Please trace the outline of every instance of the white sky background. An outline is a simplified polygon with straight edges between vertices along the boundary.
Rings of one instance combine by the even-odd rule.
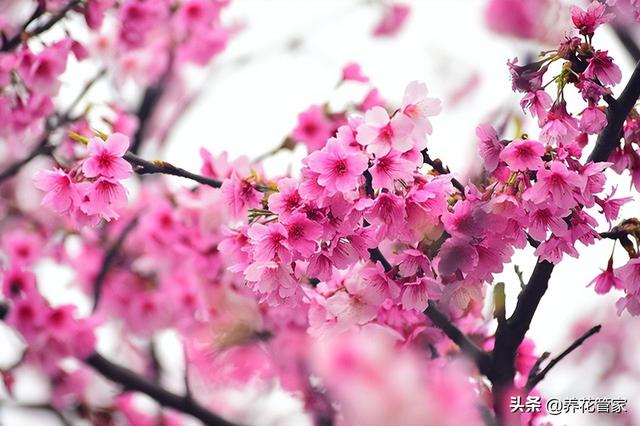
[[[471,162],[476,161],[474,129],[501,105],[517,105],[520,96],[512,93],[506,65],[507,59],[541,50],[541,46],[497,36],[486,29],[483,20],[484,0],[404,0],[413,7],[408,25],[398,36],[390,39],[371,38],[371,30],[379,17],[379,8],[365,6],[362,1],[342,0],[234,0],[224,15],[227,21],[243,22],[247,26],[216,61],[211,78],[197,101],[178,124],[162,156],[177,165],[197,172],[201,164],[197,149],[202,145],[215,154],[225,151],[233,158],[243,154],[253,158],[278,146],[295,125],[297,114],[312,104],[329,100],[339,103],[347,99],[360,100],[364,91],[334,90],[343,66],[350,61],[358,61],[385,98],[399,103],[406,85],[414,79],[426,81],[432,95],[446,100],[450,94],[461,88],[475,72],[481,77],[480,88],[453,108],[445,104],[441,115],[433,119],[434,132],[429,145],[430,151],[461,176]],[[606,264],[612,242],[606,241],[581,250],[580,260],[566,258],[554,271],[548,292],[543,299],[533,321],[529,335],[537,342],[539,354],[546,350],[557,354],[571,342],[568,332],[575,319],[584,317],[596,304],[613,312],[616,296],[604,297],[584,287]],[[571,358],[567,358],[547,377],[540,388],[547,397],[588,397],[631,398],[623,394],[585,395],[581,381],[589,375],[571,370]],[[596,36],[597,46],[608,50],[622,68],[624,77],[630,75],[631,61],[607,29]],[[278,174],[297,169],[305,150],[299,149],[293,153],[284,152],[266,161],[267,171]],[[509,307],[513,308],[519,285],[512,268],[508,266],[496,281],[506,281]],[[528,278],[535,261],[531,249],[514,257]],[[605,424],[601,418],[556,418],[553,424]],[[637,200],[622,209],[621,217],[639,216]],[[293,52],[285,48],[293,38],[302,40],[301,46]],[[64,79],[71,82],[89,79],[91,75],[77,74]],[[7,426],[17,426],[25,423],[0,416]],[[626,177],[617,194],[626,195],[629,181]],[[278,412],[280,402],[260,403]],[[617,266],[624,262],[623,250],[617,249]],[[30,425],[56,424],[32,419]],[[240,58],[251,58],[245,65],[238,65]],[[628,401],[633,406],[640,405],[640,399]],[[536,135],[535,128],[527,127],[532,137]]]

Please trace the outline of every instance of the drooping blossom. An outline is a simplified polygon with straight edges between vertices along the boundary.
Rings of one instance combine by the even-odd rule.
[[[613,266],[613,259],[610,259],[607,268],[605,269],[592,280],[588,285],[589,286],[595,283],[594,289],[596,293],[601,294],[605,294],[609,292],[612,288],[620,289],[624,288],[624,282],[614,273]]]
[[[68,173],[59,168],[52,170],[44,170],[38,171],[34,177],[34,185],[39,189],[47,193],[43,196],[42,204],[60,214],[65,213],[80,202],[80,192]]]
[[[614,85],[620,83],[622,76],[621,69],[613,62],[613,58],[609,57],[607,51],[596,51],[591,58],[587,59],[589,64],[583,74],[586,78],[597,78],[602,84],[609,85]]]

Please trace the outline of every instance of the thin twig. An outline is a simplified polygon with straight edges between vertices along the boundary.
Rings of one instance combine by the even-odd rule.
[[[482,374],[491,376],[493,368],[491,359],[489,354],[483,351],[474,343],[459,329],[452,322],[437,306],[434,301],[429,300],[427,309],[423,313],[454,342],[458,345],[463,353],[474,361]]]
[[[180,412],[191,415],[201,421],[206,425],[213,426],[233,426],[234,424],[214,413],[201,405],[192,399],[172,393],[158,385],[128,369],[113,363],[100,355],[95,353],[85,359],[86,364],[92,367],[108,379],[123,386],[127,390],[140,392],[147,395],[164,407],[171,408]]]
[[[603,162],[608,160],[610,155],[615,149],[619,145],[625,120],[634,107],[640,95],[640,62],[638,62],[630,79],[621,94],[617,99],[614,104],[610,105],[607,111],[607,124],[598,137],[593,150],[586,161],[599,162]]]
[[[588,338],[597,333],[601,330],[602,326],[600,325],[596,325],[586,332],[559,355],[551,360],[547,366],[539,373],[534,376],[527,381],[526,388],[528,392],[535,387],[540,381],[542,381],[552,368],[568,355],[583,344]]]
[[[48,30],[61,20],[73,9],[78,6],[81,2],[80,0],[72,0],[62,9],[58,13],[54,15],[46,22],[31,31],[27,31],[26,28],[33,20],[40,16],[37,9],[32,16],[27,22],[21,31],[13,37],[5,41],[0,49],[0,52],[9,52],[15,50],[23,41],[32,36],[41,34]]]
[[[136,226],[138,222],[138,218],[134,218],[125,226],[109,248],[106,251],[102,261],[101,268],[98,273],[94,282],[94,300],[93,311],[97,309],[100,299],[105,281],[118,252],[128,235]]]
[[[392,267],[392,266],[377,247],[375,248],[368,249],[368,250],[370,254],[370,258],[374,263],[376,262],[380,262],[384,268],[385,272],[387,272],[391,271]]]
[[[149,161],[141,158],[131,152],[128,152],[122,157],[134,166],[134,171],[139,174],[166,174],[186,178],[197,182],[206,185],[216,188],[220,188],[222,185],[222,181],[192,173],[184,169],[175,166],[167,162],[160,160]]]
[[[13,163],[0,173],[0,183],[14,176],[28,163],[35,158],[41,155],[49,155],[53,150],[53,146],[49,144],[49,132],[46,133],[34,148],[23,158]]]

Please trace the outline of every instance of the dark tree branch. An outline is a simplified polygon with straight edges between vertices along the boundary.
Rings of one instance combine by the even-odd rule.
[[[377,247],[376,248],[368,249],[368,250],[370,254],[370,258],[374,263],[376,262],[380,262],[384,268],[385,272],[390,272],[392,268],[392,266]]]
[[[450,174],[450,170],[442,164],[442,162],[438,159],[434,160],[430,158],[426,149],[422,151],[423,159],[425,163],[429,165],[436,171],[441,175]],[[463,184],[462,184],[456,179],[452,177],[451,182],[454,187],[464,196],[465,192],[465,188]]]
[[[9,311],[9,308],[6,302],[2,301],[0,301],[0,321],[3,321],[6,317]]]
[[[629,31],[623,27],[619,25],[613,25],[613,30],[615,34],[623,46],[634,60],[634,62],[640,62],[640,47],[634,38]]]
[[[136,114],[138,121],[138,128],[134,136],[130,151],[137,155],[146,137],[147,129],[154,112],[164,93],[169,82],[173,70],[174,56],[173,52],[170,52],[169,62],[166,69],[158,81],[148,87],[145,91]]]
[[[147,128],[149,121],[158,102],[161,97],[163,92],[161,83],[150,85],[145,91],[141,102],[136,114],[138,121],[138,128],[134,136],[130,149],[134,154],[138,153],[145,138]]]
[[[123,244],[126,238],[129,234],[137,225],[138,219],[134,218],[125,226],[117,237],[106,251],[102,261],[101,268],[98,273],[94,282],[94,300],[93,311],[97,309],[100,299],[105,281],[119,250]]]
[[[222,185],[222,181],[192,173],[184,169],[175,166],[167,162],[160,160],[149,161],[141,158],[131,152],[128,152],[122,157],[127,161],[134,166],[134,171],[139,174],[166,174],[186,178],[197,182],[206,185],[216,188],[220,188]]]
[[[54,150],[53,146],[49,144],[49,136],[48,132],[33,149],[27,155],[27,156],[13,163],[0,173],[0,183],[14,176],[27,164],[32,160],[37,157],[41,155],[48,155]]]
[[[0,49],[0,52],[9,52],[15,50],[23,41],[32,36],[41,34],[48,30],[64,18],[71,10],[80,5],[81,1],[79,0],[72,0],[62,9],[58,13],[54,15],[47,21],[31,31],[27,31],[27,26],[34,20],[41,16],[43,12],[39,6],[26,23],[21,31],[13,37],[5,41]]]
[[[198,419],[208,426],[232,426],[235,424],[228,421],[204,407],[192,399],[172,393],[145,378],[144,378],[130,370],[115,364],[95,352],[87,358],[85,362],[107,378],[112,381],[123,386],[126,390],[144,393],[159,403],[163,407],[171,408],[178,411],[192,416]]]
[[[503,404],[508,392],[513,388],[515,373],[515,359],[516,353],[527,332],[540,301],[547,289],[549,280],[555,264],[543,260],[539,260],[527,284],[519,294],[517,303],[513,313],[507,320],[499,323],[495,335],[495,345],[491,354],[493,369],[488,376],[493,385],[494,407],[499,423],[504,423],[509,415],[509,411]]]
[[[497,365],[502,364],[502,361],[512,360],[528,329],[541,299],[545,293],[548,287],[548,282],[554,267],[553,263],[543,260],[537,263],[531,276],[527,284],[519,294],[516,306],[511,316],[497,329],[495,347],[493,351],[493,355]],[[506,372],[512,378],[515,370]],[[515,368],[511,363],[510,368]]]
[[[600,325],[596,325],[586,332],[559,355],[551,360],[547,366],[539,373],[528,379],[526,386],[526,390],[529,391],[533,389],[539,382],[543,380],[550,370],[564,358],[584,343],[587,339],[601,330],[602,326]]]
[[[493,374],[492,372],[493,368],[490,355],[483,351],[460,330],[453,323],[437,306],[434,301],[429,301],[427,309],[424,312],[426,316],[452,340],[455,344],[459,346],[462,352],[467,356],[474,361],[481,373],[489,377]]]
[[[631,77],[623,91],[619,97],[613,104],[608,107],[607,114],[607,124],[598,137],[593,150],[586,161],[601,162],[607,161],[610,155],[614,150],[619,145],[625,120],[634,107],[640,95],[640,62],[638,62]]]

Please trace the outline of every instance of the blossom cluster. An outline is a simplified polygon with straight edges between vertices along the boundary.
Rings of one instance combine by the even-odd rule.
[[[60,168],[40,171],[34,177],[35,186],[46,193],[43,199],[43,204],[56,212],[65,216],[75,225],[94,224],[103,219],[108,221],[119,217],[118,210],[122,209],[127,203],[126,190],[120,181],[129,177],[132,173],[132,166],[121,157],[126,153],[129,143],[128,138],[122,134],[116,133],[104,140],[97,136],[90,139],[87,146],[88,156],[73,168],[67,171]]]
[[[225,0],[90,0],[85,2],[39,1],[35,24],[63,13],[81,13],[96,38],[87,45],[68,35],[53,43],[31,38],[34,34],[1,23],[0,119],[7,123],[0,131],[9,148],[3,162],[48,157],[27,185],[38,188],[43,210],[22,201],[18,184],[2,182],[2,285],[1,315],[26,344],[24,358],[1,374],[9,390],[14,372],[24,365],[36,366],[53,383],[53,406],[76,411],[89,420],[126,418],[131,424],[182,423],[181,414],[160,412],[158,416],[139,410],[131,392],[120,393],[103,407],[91,407],[84,392],[99,383],[86,367],[67,369],[68,359],[95,360],[97,326],[115,325],[121,359],[145,377],[143,389],[162,384],[163,366],[154,353],[156,337],[171,329],[184,349],[186,397],[170,396],[171,401],[186,401],[187,411],[199,403],[249,425],[220,390],[272,389],[274,383],[300,400],[315,423],[360,424],[482,424],[478,406],[494,405],[487,415],[499,414],[500,397],[526,394],[540,364],[535,343],[523,335],[513,348],[513,388],[501,394],[481,364],[474,368],[457,355],[467,350],[444,335],[443,320],[469,338],[469,344],[488,356],[500,346],[495,323],[487,318],[484,299],[492,291],[498,327],[505,324],[497,276],[520,250],[531,249],[540,264],[552,266],[609,236],[621,244],[631,259],[614,268],[613,256],[592,283],[597,294],[623,290],[617,310],[640,316],[640,260],[636,244],[640,231],[637,218],[618,222],[621,209],[632,198],[616,196],[616,187],[609,187],[604,171],[630,172],[632,184],[640,191],[640,115],[632,109],[609,158],[587,159],[586,147],[610,124],[614,87],[622,81],[622,72],[608,52],[595,47],[595,34],[615,17],[599,2],[569,11],[574,29],[554,50],[544,52],[531,64],[508,61],[513,90],[523,95],[519,106],[532,117],[530,133],[489,122],[476,127],[480,173],[454,173],[433,156],[440,103],[422,82],[411,81],[397,105],[384,99],[357,62],[348,63],[338,84],[364,87],[365,96],[342,110],[318,103],[301,112],[280,150],[303,144],[308,151],[297,170],[270,177],[258,160],[217,155],[202,147],[199,175],[161,161],[146,161],[139,150],[141,142],[161,139],[172,124],[164,107],[178,114],[184,109],[188,66],[204,66],[222,50],[233,31],[220,23]],[[101,56],[112,83],[120,90],[132,81],[143,92],[138,111],[122,102],[108,102],[109,115],[100,123],[85,111],[76,117],[74,100],[69,111],[58,112],[55,102],[70,55],[81,61],[90,56]],[[72,281],[94,305],[91,314],[80,318],[74,305],[52,304],[36,284],[36,268],[45,260],[73,272]],[[373,31],[376,36],[396,35],[408,18],[408,5],[384,2],[383,18]],[[125,186],[135,173],[166,173],[191,179],[201,185],[176,187],[147,175],[131,192]],[[520,2],[527,23],[539,12],[531,2]],[[520,424],[540,424],[542,415],[523,413]],[[513,1],[493,2],[493,13],[503,13]],[[565,93],[575,89],[582,100],[578,108]],[[538,28],[520,27],[522,37],[533,37]],[[147,111],[155,101],[157,118]],[[119,368],[117,377],[135,374]],[[4,48],[18,34],[16,46]]]

